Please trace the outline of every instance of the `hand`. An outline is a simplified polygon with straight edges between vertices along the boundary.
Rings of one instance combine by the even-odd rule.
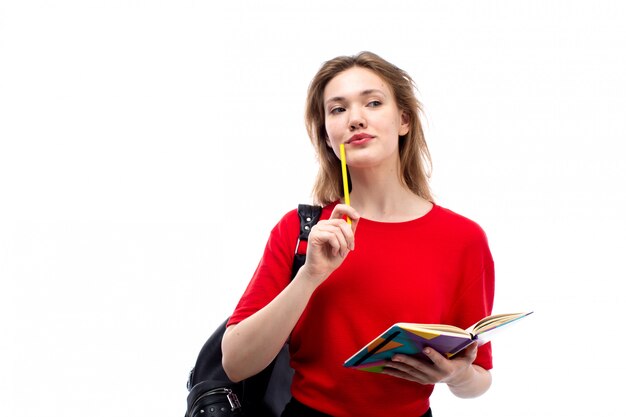
[[[302,269],[307,275],[315,280],[318,285],[326,279],[343,261],[349,252],[355,248],[355,242],[354,233],[360,216],[354,208],[343,204],[338,204],[334,209],[329,219],[320,221],[311,229],[308,240],[306,259]],[[345,215],[353,221],[351,227],[344,219]]]
[[[425,348],[423,352],[427,358],[421,359],[401,354],[396,355],[387,363],[382,373],[424,384],[446,383],[450,386],[463,383],[467,376],[473,362],[477,355],[477,343],[474,342],[450,360],[431,348]]]

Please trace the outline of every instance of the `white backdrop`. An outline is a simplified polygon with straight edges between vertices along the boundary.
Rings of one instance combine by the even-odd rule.
[[[496,263],[497,285],[495,312],[534,310],[535,314],[494,341],[494,387],[476,400],[460,400],[438,386],[432,400],[436,416],[617,416],[622,390],[612,381],[624,379],[623,287],[626,226],[623,213],[626,208],[624,156],[626,96],[626,7],[621,1],[387,1],[246,2],[172,1],[19,1],[1,0],[0,9],[0,416],[180,416],[184,413],[187,375],[207,335],[230,313],[256,266],[271,227],[286,211],[307,200],[317,165],[303,125],[303,105],[308,83],[324,59],[370,49],[409,72],[416,80],[425,109],[426,131],[434,162],[432,183],[438,203],[477,221],[486,230]]]

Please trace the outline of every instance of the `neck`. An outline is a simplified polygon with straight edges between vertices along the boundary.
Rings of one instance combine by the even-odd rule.
[[[352,190],[350,194],[351,204],[359,213],[363,217],[371,220],[389,222],[408,221],[423,216],[433,207],[431,203],[415,194],[407,187],[401,179],[399,173],[393,172],[382,172],[378,170],[363,170],[351,169],[350,173],[352,185]]]

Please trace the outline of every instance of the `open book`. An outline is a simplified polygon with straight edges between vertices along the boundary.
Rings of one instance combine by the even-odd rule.
[[[396,323],[344,362],[344,366],[371,372],[381,372],[386,361],[396,354],[405,354],[415,356],[423,355],[421,350],[427,346],[450,358],[468,346],[475,340],[481,345],[489,341],[497,329],[531,314],[532,312],[523,313],[501,314],[487,316],[465,330],[455,326],[434,324]]]

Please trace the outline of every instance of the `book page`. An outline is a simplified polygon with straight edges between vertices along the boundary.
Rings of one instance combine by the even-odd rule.
[[[485,318],[476,323],[470,330],[473,335],[478,335],[489,331],[496,328],[524,317],[532,313],[522,312],[524,313],[519,313],[501,314],[493,315]]]
[[[398,323],[398,326],[403,328],[407,330],[424,331],[428,331],[433,332],[437,334],[444,334],[461,335],[468,336],[469,332],[458,327],[450,325],[440,324],[427,324],[405,323]]]

